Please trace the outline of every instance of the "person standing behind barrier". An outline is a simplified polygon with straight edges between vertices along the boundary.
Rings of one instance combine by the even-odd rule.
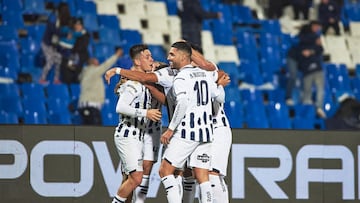
[[[146,129],[147,119],[154,121],[159,121],[161,118],[161,113],[159,109],[151,109],[151,95],[149,91],[145,86],[138,82],[130,80],[128,80],[123,84],[121,85],[118,91],[119,97],[115,111],[121,115],[119,124],[116,128],[114,135],[114,141],[121,160],[123,172],[127,175],[127,179],[121,184],[115,196],[112,201],[112,203],[124,203],[135,188],[140,185],[143,177],[143,145],[144,133]],[[132,67],[131,71],[147,72],[152,70],[152,66],[153,60],[150,51],[146,45],[141,44],[135,45],[130,48],[130,55],[133,61],[134,66]]]
[[[336,35],[340,36],[340,29],[339,25],[340,21],[340,17],[341,13],[339,5],[332,0],[321,0],[321,1],[318,8],[318,18],[321,23],[323,31],[324,36],[327,32],[331,26],[334,30]]]
[[[326,115],[323,109],[323,104],[325,87],[325,82],[322,59],[323,57],[323,49],[320,37],[321,27],[320,23],[316,21],[311,21],[310,26],[311,30],[309,32],[305,33],[299,35],[300,43],[299,41],[298,59],[299,69],[303,75],[303,104],[313,104],[312,97],[312,87],[314,83],[316,87],[316,100],[315,104],[317,111],[318,116],[322,118],[326,118]]]
[[[209,12],[203,9],[201,5],[200,0],[177,0],[178,14],[181,20],[181,30],[182,38],[185,40],[198,45],[202,47],[201,33],[204,19],[210,19],[212,18],[217,19],[221,18],[222,14],[221,12]]]
[[[300,15],[301,13],[304,20],[308,20],[309,18],[309,12],[311,5],[312,7],[313,1],[314,0],[290,0],[291,5],[293,9],[294,15],[294,20],[298,20],[300,19]]]
[[[79,77],[80,83],[80,95],[78,105],[79,110],[82,120],[82,125],[102,125],[101,108],[104,102],[105,98],[105,91],[104,82],[102,77],[105,72],[110,68],[123,53],[122,49],[118,49],[115,54],[108,59],[100,65],[98,59],[94,58],[89,59],[89,63],[82,71]]]
[[[73,28],[70,34],[73,39],[68,41],[72,46],[68,49],[63,49],[63,57],[61,65],[61,81],[67,84],[75,83],[79,83],[79,75],[82,70],[84,65],[88,60],[90,58],[88,50],[88,46],[90,41],[90,35],[84,27],[83,23],[81,18],[75,18],[73,22]]]
[[[61,30],[65,28],[69,29],[71,26],[72,19],[69,8],[67,4],[62,2],[58,6],[56,11],[49,16],[47,22],[45,31],[42,40],[41,45],[42,51],[45,57],[45,63],[39,83],[44,84],[48,82],[47,79],[48,73],[54,65],[55,72],[54,77],[54,83],[56,84],[61,83],[60,78],[60,66],[62,58],[61,53],[57,49],[58,44],[61,33],[60,34]]]

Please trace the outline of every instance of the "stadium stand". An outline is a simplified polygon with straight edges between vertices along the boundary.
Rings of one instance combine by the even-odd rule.
[[[80,89],[78,84],[61,85],[49,84],[43,85],[37,83],[41,73],[44,58],[40,48],[40,43],[45,27],[45,19],[52,9],[61,2],[67,2],[73,16],[82,17],[86,29],[92,33],[89,47],[90,55],[98,58],[102,61],[111,56],[115,47],[122,47],[126,54],[131,44],[144,43],[149,45],[155,60],[166,62],[166,53],[171,43],[181,38],[180,20],[176,14],[176,0],[34,0],[1,0],[0,5],[1,22],[0,29],[0,124],[34,124],[73,125],[81,124],[76,110]],[[245,0],[242,5],[237,4],[225,5],[219,0],[201,0],[203,7],[208,10],[224,12],[221,20],[206,20],[203,25],[202,40],[205,57],[216,64],[230,75],[232,80],[231,84],[225,88],[226,94],[225,110],[228,115],[232,127],[237,128],[320,129],[324,129],[323,120],[318,118],[314,106],[301,104],[301,84],[297,85],[294,94],[295,106],[286,105],[284,96],[286,76],[286,52],[297,40],[293,33],[302,22],[291,20],[287,15],[282,19],[266,19],[260,1]],[[323,64],[326,74],[326,85],[324,109],[328,117],[333,115],[339,105],[337,98],[344,93],[348,93],[360,100],[360,55],[358,49],[360,42],[360,4],[344,0],[345,4],[342,11],[342,27],[349,26],[350,32],[343,31],[341,36],[328,35],[322,38],[325,50],[330,59]],[[115,113],[116,97],[113,92],[113,88],[118,78],[114,78],[106,90],[106,101],[102,110],[103,126],[115,126],[119,116]],[[32,82],[19,83],[20,74],[29,74],[32,78]],[[129,58],[117,61],[117,65],[129,67]],[[164,107],[163,120],[164,127],[168,124],[168,118]]]

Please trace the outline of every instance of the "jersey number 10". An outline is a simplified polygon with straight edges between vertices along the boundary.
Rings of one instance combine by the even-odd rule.
[[[204,105],[208,104],[209,100],[208,87],[207,81],[203,80],[199,81],[196,81],[195,85],[194,86],[194,91],[198,92],[197,93],[197,106]]]

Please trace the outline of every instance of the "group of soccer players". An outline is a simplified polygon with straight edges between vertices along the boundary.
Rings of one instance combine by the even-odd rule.
[[[130,71],[116,67],[107,71],[105,77],[108,82],[113,75],[118,74],[128,79],[118,89],[119,99],[115,111],[120,114],[121,118],[114,134],[116,146],[120,156],[123,172],[128,177],[122,183],[113,199],[112,203],[125,203],[132,199],[133,202],[144,202],[149,182],[149,176],[152,165],[156,162],[159,151],[159,141],[163,144],[162,161],[160,166],[159,173],[167,195],[168,203],[194,202],[196,181],[200,187],[199,198],[200,202],[229,202],[227,186],[224,180],[226,175],[228,158],[232,139],[231,130],[223,108],[225,97],[224,87],[230,82],[229,76],[218,70],[216,65],[204,59],[201,49],[185,41],[180,41],[172,44],[167,58],[170,65],[154,71],[155,63],[147,46],[142,44],[132,46],[129,51],[134,65]],[[159,109],[159,103],[167,106],[170,122],[166,130],[161,135],[161,113]]]

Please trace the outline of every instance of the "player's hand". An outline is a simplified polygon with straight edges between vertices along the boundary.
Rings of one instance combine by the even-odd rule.
[[[167,129],[162,135],[160,140],[162,144],[167,145],[170,143],[170,139],[171,139],[173,135],[173,131],[169,129]]]
[[[104,76],[106,81],[107,81],[108,84],[110,84],[110,81],[111,77],[115,75],[116,73],[116,68],[111,68],[113,69],[109,69],[108,72],[107,70]]]
[[[156,122],[159,121],[160,121],[162,115],[160,110],[158,109],[148,109],[147,112],[146,117],[151,120]]]
[[[220,85],[224,87],[230,83],[231,81],[229,75],[225,73],[226,74],[221,75],[218,79],[217,84]]]

